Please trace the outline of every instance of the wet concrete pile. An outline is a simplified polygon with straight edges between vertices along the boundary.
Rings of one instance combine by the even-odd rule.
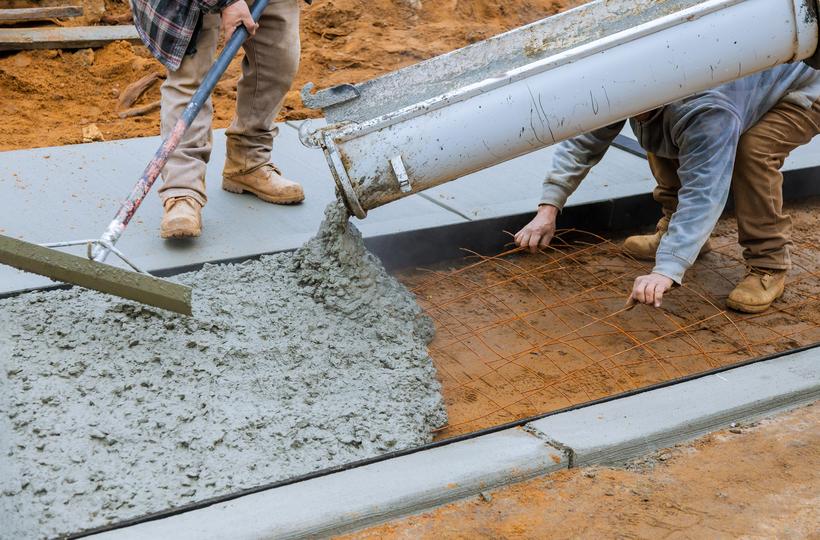
[[[339,205],[330,206],[319,235],[293,254],[281,254],[235,265],[213,266],[175,278],[195,287],[195,317],[185,318],[79,289],[28,294],[0,303],[0,538],[53,536],[92,527],[431,441],[431,431],[446,421],[439,384],[426,347],[434,331],[409,292],[384,270],[376,258],[365,250],[362,240]]]

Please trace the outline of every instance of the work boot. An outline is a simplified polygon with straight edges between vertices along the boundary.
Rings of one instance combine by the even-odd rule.
[[[631,256],[643,260],[654,260],[661,240],[666,231],[657,230],[655,233],[647,235],[636,235],[628,237],[624,242],[623,247],[624,251]]]
[[[658,224],[658,228],[655,233],[647,235],[636,235],[628,237],[624,242],[623,247],[624,251],[631,256],[637,259],[646,260],[655,260],[656,256],[656,252],[663,237],[667,231],[666,222],[663,221]],[[703,255],[713,250],[710,240],[708,239],[700,250],[699,256]]]
[[[740,312],[754,314],[760,313],[768,309],[773,302],[783,295],[787,271],[762,268],[749,267],[744,278],[729,295],[725,304],[730,308]]]
[[[177,238],[196,237],[200,236],[202,227],[201,216],[201,210],[202,206],[194,197],[183,196],[181,197],[170,197],[164,203],[164,214],[161,223],[161,238]]]
[[[277,167],[271,163],[266,163],[251,169],[235,174],[223,174],[223,182],[222,186],[224,190],[234,193],[250,192],[266,202],[281,204],[292,204],[301,202],[305,199],[302,187],[297,183],[285,178]]]

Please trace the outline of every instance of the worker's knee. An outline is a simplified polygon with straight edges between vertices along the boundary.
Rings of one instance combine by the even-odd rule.
[[[766,156],[765,150],[767,137],[759,131],[752,129],[744,134],[739,140],[737,150],[737,161],[742,162],[750,159],[757,160]]]
[[[763,170],[769,169],[774,170],[779,170],[783,163],[787,154],[776,151],[777,142],[770,135],[766,129],[754,129],[759,126],[755,126],[744,134],[739,140],[736,157],[736,168],[743,169],[747,169],[751,168]]]

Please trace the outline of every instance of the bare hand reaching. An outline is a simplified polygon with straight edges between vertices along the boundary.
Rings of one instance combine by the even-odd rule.
[[[537,252],[539,248],[547,248],[554,235],[557,216],[559,211],[557,207],[547,204],[540,206],[535,217],[523,228],[514,236],[515,242],[518,246],[527,248],[533,253]]]
[[[637,277],[634,283],[632,292],[627,302],[627,307],[639,303],[653,306],[657,308],[661,307],[664,293],[671,289],[673,285],[673,280],[663,275],[655,273]]]
[[[247,3],[243,0],[239,0],[224,9],[221,13],[221,26],[226,42],[230,39],[234,32],[239,26],[244,25],[250,35],[254,35],[259,25],[253,20]]]

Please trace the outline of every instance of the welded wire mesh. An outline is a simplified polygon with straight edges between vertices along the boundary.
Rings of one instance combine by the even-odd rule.
[[[687,275],[686,283],[666,295],[662,310],[644,306],[627,309],[624,304],[636,276],[651,272],[652,263],[635,260],[624,253],[619,244],[587,232],[560,231],[550,247],[532,255],[516,248],[491,257],[471,253],[454,268],[419,270],[402,276],[436,326],[437,334],[430,348],[443,388],[450,421],[437,435],[448,437],[727,365],[753,357],[820,341],[820,292],[816,262],[820,253],[812,242],[797,245],[785,295],[770,310],[758,315],[743,315],[724,308],[724,299],[743,275],[745,267],[732,230],[713,236],[714,251],[700,259]]]

